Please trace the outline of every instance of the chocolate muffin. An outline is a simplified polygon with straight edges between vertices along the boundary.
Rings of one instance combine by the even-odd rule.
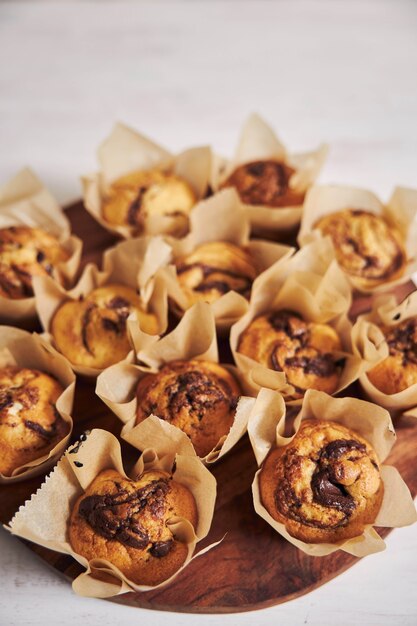
[[[110,224],[128,226],[137,234],[142,231],[146,218],[154,216],[167,217],[183,217],[177,236],[185,234],[188,228],[188,217],[196,201],[196,197],[192,189],[186,181],[179,177],[156,169],[150,170],[133,172],[118,179],[112,183],[104,199],[102,210],[104,219]]]
[[[297,399],[302,397],[307,389],[316,389],[330,394],[334,393],[338,386],[342,367],[340,361],[333,353],[342,349],[340,339],[334,329],[330,325],[304,321],[299,314],[292,311],[281,310],[268,314],[259,316],[253,320],[240,336],[237,351],[256,361],[265,367],[285,373],[288,383],[294,387],[295,393],[289,399]]]
[[[372,384],[379,390],[388,395],[398,393],[417,383],[417,317],[412,317],[401,322],[395,326],[383,327],[381,329],[385,336],[389,351],[389,356],[366,373]]]
[[[131,349],[127,331],[126,320],[132,312],[136,313],[142,330],[150,334],[158,334],[158,323],[155,315],[144,311],[140,296],[131,288],[121,285],[112,284],[95,289],[83,299],[76,301],[68,301],[58,308],[51,322],[51,332],[57,349],[74,365],[102,369],[124,359]]]
[[[256,265],[248,250],[227,242],[210,242],[201,245],[188,255],[178,258],[175,262],[180,285],[188,300],[190,306],[198,301],[213,303],[223,295],[233,290],[249,299],[253,280],[257,277]]]
[[[147,375],[139,381],[137,389],[137,424],[152,414],[171,423],[186,433],[191,440],[198,456],[204,457],[215,448],[221,438],[227,435],[233,423],[237,404],[241,391],[236,379],[221,365],[206,361],[189,360],[191,361],[173,361],[164,365],[158,373]]]
[[[361,535],[366,525],[374,523],[382,502],[384,489],[377,456],[371,445],[356,433],[338,423],[305,418],[293,440],[285,446],[273,449],[266,458],[259,475],[259,484],[262,503],[273,519],[283,524],[291,536],[308,543],[332,543],[346,540]]]
[[[333,242],[337,260],[342,269],[353,279],[355,285],[360,289],[369,289],[398,278],[403,274],[407,263],[407,256],[402,238],[399,232],[385,221],[383,217],[367,211],[356,209],[347,209],[324,216],[314,224],[314,228],[318,229],[325,235],[329,235]]]
[[[188,552],[188,546],[174,535],[167,522],[178,516],[187,519],[195,529],[198,521],[198,515],[195,500],[189,489],[177,482],[167,473],[160,471],[147,471],[135,481],[126,478],[114,470],[105,470],[100,473],[77,501],[72,511],[69,528],[69,537],[71,545],[75,552],[83,556],[89,561],[96,558],[108,560],[134,583],[154,586],[171,577],[185,562]]]
[[[243,203],[251,205],[259,205],[276,208],[303,205],[304,195],[293,190],[290,185],[290,179],[296,171],[284,163],[274,160],[261,160],[243,164],[237,167],[221,186],[221,188],[230,187],[234,187],[237,191]]]
[[[60,281],[60,276],[57,270],[57,264],[67,261],[68,255],[56,237],[38,228],[32,228],[25,226],[14,226],[0,229],[0,296],[11,299],[18,299],[29,298],[33,296],[32,279],[35,276],[49,275]]]
[[[69,427],[57,411],[56,403],[63,390],[62,386],[50,375],[33,369],[13,367],[0,368],[0,472],[6,476],[11,476],[14,470],[49,453],[59,441],[67,435]]]

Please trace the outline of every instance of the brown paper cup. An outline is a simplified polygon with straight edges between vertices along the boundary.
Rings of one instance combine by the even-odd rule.
[[[352,330],[352,340],[354,352],[368,361],[369,367],[374,366],[388,356],[389,350],[384,335],[378,326],[395,326],[406,319],[417,316],[417,291],[415,291],[398,305],[394,295],[381,295],[374,300],[371,312],[359,317]],[[403,411],[417,418],[417,382],[401,392],[393,394],[386,394],[373,385],[364,370],[359,379],[361,385],[365,393],[371,400],[395,414]]]
[[[335,260],[333,247],[329,238],[325,238],[320,241],[310,243],[291,257],[284,259],[259,276],[254,285],[249,310],[241,319],[232,326],[230,337],[231,350],[236,364],[245,380],[257,393],[261,387],[271,388],[280,391],[287,399],[296,391],[286,380],[285,374],[265,367],[238,351],[240,336],[253,320],[261,315],[282,309],[288,309],[299,313],[306,321],[330,325],[335,329],[341,339],[343,351],[337,353],[337,357],[344,358],[345,362],[336,394],[357,379],[367,365],[362,356],[353,353],[351,342],[351,324],[348,318],[351,301],[351,288]],[[303,402],[299,400],[286,401],[293,406]]]
[[[104,228],[124,238],[129,238],[135,235],[135,229],[128,226],[116,226],[106,221],[102,213],[102,202],[110,184],[122,176],[138,170],[146,170],[155,168],[170,172],[182,178],[190,185],[198,199],[203,198],[207,190],[211,169],[211,151],[209,147],[200,147],[188,149],[178,155],[174,155],[142,135],[122,124],[116,124],[110,134],[98,149],[98,158],[100,171],[94,174],[82,177],[84,203],[87,210]],[[146,219],[142,235],[166,234],[179,235],[184,233],[184,216],[153,216]]]
[[[137,408],[136,389],[139,382],[147,374],[157,372],[163,364],[175,360],[187,360],[192,359],[218,362],[218,354],[214,318],[210,305],[203,303],[198,303],[188,310],[176,328],[170,333],[142,349],[135,345],[135,335],[131,336],[135,346],[137,363],[133,364],[127,360],[106,369],[97,379],[96,393],[124,424],[121,434],[122,438],[136,446],[136,431],[141,428],[141,424],[135,426]],[[248,417],[254,402],[253,398],[241,396],[237,406],[234,422],[227,436],[222,437],[212,451],[202,459],[205,463],[213,463],[223,456],[233,447],[246,431]],[[244,383],[234,367],[226,365],[225,367],[238,379],[240,383]]]
[[[182,568],[170,578],[156,587],[168,585],[190,561],[193,555],[196,543],[208,534],[213,516],[216,494],[216,480],[196,456],[192,448],[187,445],[186,436],[170,425],[161,423],[153,416],[143,423],[141,444],[144,452],[128,475],[124,469],[119,442],[113,434],[96,428],[77,445],[69,449],[39,490],[16,514],[7,528],[12,533],[50,549],[70,555],[86,568],[86,572],[78,576],[73,583],[73,590],[80,595],[105,598],[129,591],[144,591],[157,588],[133,583],[108,561],[103,559],[94,559],[88,562],[84,557],[74,552],[68,540],[68,525],[72,509],[77,499],[102,470],[114,469],[125,477],[135,479],[147,470],[161,470],[171,473],[175,463],[174,479],[188,487],[195,499],[198,512],[198,523],[195,530],[188,520],[179,517],[171,518],[169,525],[174,534],[188,545],[188,556]]]
[[[57,265],[56,270],[64,285],[70,285],[76,276],[81,258],[82,244],[81,240],[71,235],[69,221],[51,194],[31,170],[27,168],[20,171],[4,185],[0,189],[0,228],[21,225],[42,229],[58,238],[62,246],[69,253],[69,259],[65,262]],[[36,313],[34,297],[19,299],[10,299],[0,296],[0,321],[12,323],[35,317]]]
[[[248,431],[258,464],[262,464],[271,449],[284,446],[291,441],[297,432],[303,419],[308,418],[335,421],[355,431],[372,445],[382,463],[387,457],[395,441],[396,437],[389,414],[386,410],[371,403],[353,398],[334,398],[324,393],[313,390],[307,391],[301,409],[294,422],[294,436],[284,437],[286,419],[285,404],[281,395],[271,390],[261,389],[249,419]],[[362,535],[349,540],[336,543],[310,544],[297,540],[287,532],[284,525],[274,520],[264,507],[261,501],[258,482],[259,470],[256,475],[252,487],[255,510],[264,519],[280,534],[292,544],[310,556],[325,556],[339,549],[358,557],[385,550],[385,543],[372,526],[368,525]],[[384,527],[399,527],[409,525],[417,521],[416,510],[410,493],[399,473],[393,466],[382,465],[381,474],[384,485],[384,495],[380,510],[373,525]]]
[[[49,346],[44,344],[39,335],[30,333],[16,328],[0,326],[0,367],[13,366],[24,368],[37,369],[55,377],[64,388],[56,403],[56,409],[68,426],[68,433],[62,440],[58,442],[50,452],[20,467],[16,468],[11,476],[0,475],[0,483],[8,483],[20,481],[47,471],[60,457],[68,443],[72,431],[73,421],[71,415],[73,406],[75,386],[75,377],[66,359],[59,354]]]
[[[48,277],[35,277],[34,288],[37,311],[45,332],[44,339],[56,348],[54,339],[50,331],[52,320],[57,310],[66,300],[76,300],[87,295],[96,288],[109,284],[121,284],[139,291],[146,310],[153,312],[158,320],[158,331],[161,335],[166,330],[168,312],[166,288],[164,282],[158,275],[158,268],[167,263],[170,256],[170,248],[161,237],[142,237],[120,243],[105,252],[103,259],[103,272],[91,263],[87,265],[76,286],[67,291]],[[144,346],[156,340],[156,336],[150,335],[141,330],[139,321],[133,313],[128,319],[128,334],[135,333],[137,344]],[[104,370],[72,364],[71,366],[76,373],[87,376],[96,376]],[[132,353],[129,358],[133,360]]]
[[[387,205],[383,205],[379,199],[372,193],[366,190],[343,186],[333,185],[312,187],[308,192],[305,200],[303,217],[297,242],[302,246],[315,239],[321,239],[322,235],[318,230],[314,230],[315,223],[324,216],[347,208],[362,209],[379,215],[399,231],[403,239],[408,257],[408,261],[403,275],[399,278],[367,290],[353,277],[346,274],[353,287],[359,291],[366,293],[379,293],[408,281],[413,273],[417,272],[417,190],[396,187]]]
[[[235,189],[225,189],[210,198],[199,203],[194,209],[190,219],[190,232],[188,236],[182,239],[175,240],[171,238],[167,240],[172,249],[172,256],[174,260],[191,253],[198,246],[211,241],[227,242],[244,247],[251,253],[257,265],[258,276],[278,261],[293,254],[294,248],[273,242],[249,240],[250,224]],[[230,326],[248,311],[249,304],[247,299],[233,290],[221,296],[212,305],[218,331],[225,332],[229,330]],[[174,303],[174,311],[178,313],[185,310],[190,306],[177,278],[176,269],[171,266],[162,270],[169,296]]]
[[[318,176],[326,158],[328,150],[327,146],[323,144],[317,150],[301,154],[290,154],[279,140],[271,127],[258,115],[252,114],[247,120],[242,129],[235,155],[231,161],[217,157],[214,161],[215,169],[212,179],[213,189],[218,190],[220,186],[238,166],[257,160],[275,159],[285,163],[296,170],[290,180],[290,187],[298,192],[303,193],[312,185]],[[274,208],[258,205],[245,204],[244,208],[250,220],[252,231],[258,234],[278,233],[282,231],[287,231],[298,225],[302,217],[303,205],[297,206]]]

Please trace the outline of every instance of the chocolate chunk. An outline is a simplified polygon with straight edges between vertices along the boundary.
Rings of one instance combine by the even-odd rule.
[[[331,479],[328,469],[322,469],[315,473],[312,478],[311,483],[314,500],[324,506],[335,508],[342,512],[347,516],[350,516],[356,507],[354,499],[346,492],[342,485],[335,484]]]
[[[199,421],[203,419],[206,411],[211,409],[217,405],[223,403],[229,406],[236,402],[236,398],[232,395],[229,385],[224,381],[217,381],[212,379],[201,371],[191,370],[179,374],[171,385],[167,389],[169,411],[174,414],[179,412],[183,407],[187,407],[192,414],[194,413]]]
[[[50,429],[46,429],[38,423],[30,420],[23,420],[26,427],[36,433],[43,438],[49,441],[55,437],[56,433],[56,421],[51,425]]]
[[[290,368],[300,368],[307,374],[312,374],[321,377],[327,377],[333,375],[336,371],[336,364],[331,354],[328,353],[324,354],[319,354],[316,356],[311,358],[303,356],[299,357],[299,356],[290,357],[285,360],[285,365]]]
[[[107,331],[113,332],[118,335],[122,334],[124,331],[126,326],[126,322],[125,318],[120,318],[116,321],[112,320],[108,318],[102,318],[102,324],[103,328]]]
[[[306,331],[306,326],[293,326],[291,318],[295,318],[298,320],[302,320],[301,316],[297,313],[292,311],[284,309],[273,313],[269,316],[268,320],[271,325],[275,330],[284,332],[291,338],[297,338],[303,335]]]
[[[14,402],[12,394],[2,389],[0,392],[0,411],[5,408],[13,405]]]
[[[87,308],[82,317],[81,321],[82,331],[81,333],[83,345],[88,352],[93,355],[94,354],[92,350],[89,345],[87,336],[88,326],[90,322],[92,312],[95,307],[95,304],[90,304]]]
[[[399,354],[403,356],[403,364],[405,365],[410,362],[413,363],[417,363],[417,344],[415,341],[417,322],[417,318],[410,318],[391,328],[386,337],[390,355],[394,356]]]
[[[363,453],[366,453],[366,445],[354,440],[337,439],[331,442],[325,446],[322,450],[320,455],[320,459],[337,459],[339,458],[348,451],[353,450],[357,450]]]
[[[149,553],[156,558],[160,558],[166,556],[171,550],[173,546],[173,540],[164,541],[154,542],[149,550]]]
[[[139,215],[141,208],[142,204],[143,196],[147,189],[146,187],[142,187],[138,189],[138,194],[137,196],[130,205],[128,209],[127,216],[127,221],[129,225],[133,226],[137,226],[139,222]]]
[[[112,298],[107,305],[107,308],[112,309],[124,309],[129,308],[130,304],[126,299],[120,296],[114,296],[116,297]]]

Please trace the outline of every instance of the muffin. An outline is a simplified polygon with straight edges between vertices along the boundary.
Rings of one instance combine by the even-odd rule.
[[[195,529],[198,519],[198,515],[195,500],[189,489],[177,482],[167,472],[157,471],[146,471],[135,481],[126,478],[114,470],[104,470],[95,479],[75,504],[70,518],[69,537],[73,550],[90,561],[96,558],[108,560],[134,583],[154,586],[171,577],[185,562],[188,552],[187,545],[177,538],[166,523],[177,516],[187,519]]]
[[[221,188],[230,187],[234,187],[237,191],[243,203],[251,205],[260,205],[275,208],[302,205],[304,200],[304,195],[293,190],[290,185],[290,179],[296,171],[284,163],[274,160],[260,160],[243,164],[236,168],[228,178],[222,183]]]
[[[361,535],[366,525],[374,522],[381,505],[384,491],[377,455],[368,442],[354,432],[338,423],[313,419],[305,419],[291,442],[285,446],[273,449],[266,458],[259,475],[259,484],[261,501],[273,519],[283,524],[291,536],[307,543],[332,543],[346,540]]]
[[[32,277],[39,275],[49,275],[59,279],[56,268],[58,264],[67,260],[69,256],[56,237],[38,228],[32,228],[25,226],[14,226],[0,229],[0,296],[11,299],[20,299],[33,297]]]
[[[334,329],[330,325],[304,321],[298,313],[286,310],[281,310],[268,314],[259,316],[253,320],[240,336],[237,351],[256,361],[266,368],[284,372],[288,381],[294,388],[293,399],[301,398],[307,389],[316,389],[330,394],[334,393],[338,386],[341,372],[341,366],[340,359],[336,358],[332,353],[342,349],[340,339]]]
[[[64,388],[51,376],[38,370],[14,367],[0,368],[0,473],[6,476],[11,476],[14,470],[49,453],[55,446],[68,433],[69,427],[59,414],[56,408],[56,403]]]
[[[257,277],[257,272],[255,263],[248,250],[227,242],[211,242],[200,245],[188,255],[178,258],[175,262],[179,283],[188,300],[190,306],[199,301],[213,303],[223,295],[232,290],[249,299],[253,280]]]
[[[389,351],[389,356],[366,373],[371,383],[378,389],[387,395],[398,393],[417,383],[417,317],[412,317],[394,326],[384,327],[380,327],[385,336]]]
[[[136,423],[140,423],[151,414],[169,422],[186,433],[191,440],[198,456],[204,457],[215,448],[221,438],[227,435],[233,423],[237,404],[241,391],[236,379],[224,367],[214,362],[191,360],[189,361],[173,361],[164,365],[158,373],[147,375],[139,381],[137,389],[137,414]]]
[[[112,183],[107,194],[104,199],[102,210],[104,219],[112,225],[123,225],[131,227],[135,233],[140,233],[143,229],[146,218],[154,216],[167,217],[184,217],[182,232],[177,234],[183,234],[187,231],[189,214],[196,202],[196,197],[192,189],[187,182],[180,177],[157,170],[145,170],[131,173],[120,178]]]
[[[126,321],[131,313],[135,313],[143,331],[149,334],[158,334],[158,322],[155,314],[145,312],[140,296],[131,288],[121,285],[112,284],[95,289],[83,299],[76,301],[67,301],[57,309],[51,323],[51,332],[57,349],[74,365],[103,369],[125,358],[131,348],[128,336]]]
[[[357,288],[368,289],[399,278],[404,272],[407,261],[407,256],[401,236],[397,230],[386,222],[384,218],[371,212],[357,209],[346,209],[323,217],[315,223],[314,228],[318,229],[325,235],[329,235],[333,242],[337,261],[342,268],[354,281]]]

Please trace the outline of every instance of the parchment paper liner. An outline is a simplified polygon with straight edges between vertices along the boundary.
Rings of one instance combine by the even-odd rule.
[[[185,180],[190,185],[198,200],[205,196],[209,182],[211,170],[211,149],[207,146],[188,149],[177,155],[172,154],[146,137],[119,122],[114,127],[111,133],[98,148],[99,172],[82,177],[84,204],[88,212],[107,230],[124,238],[135,236],[135,228],[128,226],[118,226],[110,223],[104,219],[102,212],[102,204],[104,196],[111,183],[122,176],[137,170],[144,170],[156,168],[173,173]],[[184,228],[184,216],[148,216],[145,220],[144,228],[140,235],[173,234]]]
[[[46,341],[56,348],[55,342],[50,330],[53,317],[58,308],[67,300],[78,300],[81,296],[85,296],[98,287],[113,283],[120,284],[133,288],[140,293],[145,309],[156,314],[158,321],[158,332],[162,333],[166,331],[168,310],[166,289],[163,279],[157,276],[157,269],[169,261],[170,249],[161,237],[153,237],[147,236],[122,242],[104,252],[102,272],[93,264],[88,264],[76,286],[67,291],[48,277],[37,277],[34,281],[34,288],[37,311],[45,332],[43,336]],[[140,323],[135,314],[129,316],[128,333],[137,326],[136,340],[138,345],[145,345],[155,338],[140,329]],[[72,369],[79,374],[87,376],[97,376],[103,369],[71,364]],[[129,358],[133,360],[132,352]]]
[[[82,243],[78,237],[71,235],[70,224],[65,214],[51,194],[31,170],[27,168],[20,171],[4,185],[0,189],[0,228],[21,225],[40,228],[57,237],[63,247],[70,255],[66,262],[57,264],[56,269],[67,285],[71,284],[77,273],[81,257]],[[34,297],[19,299],[11,299],[0,296],[0,321],[12,323],[16,321],[35,317],[36,313]]]
[[[238,166],[252,161],[261,160],[275,159],[285,163],[296,170],[290,180],[290,187],[298,192],[303,193],[312,185],[319,174],[327,155],[328,147],[324,144],[314,151],[298,154],[290,154],[269,125],[257,114],[252,114],[247,120],[243,126],[236,151],[232,160],[222,159],[218,157],[213,159],[215,169],[212,178],[212,186],[217,191],[221,185]],[[253,231],[259,234],[286,231],[298,225],[301,219],[303,210],[302,204],[298,206],[272,208],[267,206],[244,204]]]
[[[72,431],[73,421],[71,415],[73,406],[75,386],[75,377],[66,359],[42,341],[39,335],[30,333],[16,328],[5,326],[0,326],[0,367],[13,366],[24,368],[37,369],[55,377],[64,388],[56,403],[57,411],[68,426],[68,434],[54,446],[51,451],[28,463],[15,469],[10,477],[0,474],[0,484],[20,481],[44,472],[52,466],[61,455],[67,446]]]
[[[142,425],[141,432],[137,431],[137,442],[145,450],[130,472],[126,473],[122,461],[120,445],[115,436],[101,429],[94,429],[81,444],[70,448],[37,492],[20,509],[6,528],[12,533],[55,551],[70,555],[86,568],[86,572],[79,575],[73,582],[73,590],[80,595],[95,597],[108,597],[129,591],[144,591],[168,585],[191,560],[197,542],[208,534],[213,516],[216,494],[216,480],[196,456],[186,436],[170,425],[150,416]],[[117,568],[105,559],[94,559],[89,562],[82,556],[74,552],[69,542],[67,531],[72,509],[77,499],[102,470],[114,469],[124,476],[135,479],[147,470],[162,470],[170,473],[175,461],[176,467],[173,478],[190,489],[196,501],[199,519],[196,530],[185,518],[173,517],[168,524],[177,537],[188,543],[188,556],[183,566],[171,577],[159,585],[152,587],[133,583]],[[196,556],[198,556],[217,544],[212,544]],[[76,462],[83,466],[77,467]]]
[[[190,220],[190,232],[188,236],[182,239],[166,238],[172,249],[172,256],[174,260],[193,251],[198,246],[211,241],[226,242],[247,248],[257,264],[258,275],[278,261],[294,253],[294,248],[273,242],[249,240],[250,225],[243,207],[235,190],[231,188],[223,190],[210,198],[199,203],[192,212]],[[234,291],[230,291],[222,296],[211,305],[215,316],[217,330],[226,332],[233,323],[247,312],[249,304],[246,298]],[[175,265],[162,269],[160,273],[164,276],[169,296],[174,303],[173,311],[178,314],[190,306],[178,280]]]
[[[336,357],[346,359],[338,386],[334,393],[338,393],[358,378],[363,371],[369,366],[366,360],[352,351],[351,338],[351,324],[348,318],[348,314],[351,304],[351,288],[335,260],[333,247],[329,238],[324,238],[319,241],[310,243],[291,257],[284,259],[258,277],[253,287],[249,310],[231,329],[230,338],[231,349],[236,365],[247,383],[257,392],[262,386],[280,391],[286,398],[294,393],[294,387],[288,383],[284,372],[279,372],[261,365],[255,360],[237,351],[241,334],[257,316],[283,309],[288,309],[300,313],[304,320],[319,323],[326,323],[335,329],[341,339],[343,351],[335,353]],[[287,400],[287,404],[296,405],[302,404],[302,399]]]
[[[352,340],[354,352],[361,356],[374,366],[388,356],[389,350],[384,335],[380,329],[379,325],[394,326],[411,317],[417,316],[417,291],[414,291],[398,305],[394,295],[383,294],[374,299],[372,309],[369,313],[359,316],[352,330]],[[407,415],[417,416],[417,382],[401,392],[393,394],[386,394],[373,385],[364,371],[359,379],[361,385],[366,395],[373,401],[394,413],[406,411]]]
[[[298,238],[299,245],[303,246],[312,240],[323,238],[319,230],[313,230],[315,224],[321,217],[343,209],[352,208],[363,209],[381,216],[393,227],[397,229],[402,237],[408,257],[408,261],[403,275],[396,279],[374,287],[366,289],[353,277],[345,274],[355,289],[364,293],[376,293],[381,292],[408,281],[413,273],[417,271],[417,190],[399,187],[395,188],[388,203],[384,205],[373,193],[366,190],[345,186],[329,185],[312,187],[307,193],[304,205],[304,211]]]
[[[259,469],[256,474],[252,487],[255,511],[281,535],[300,550],[312,556],[325,556],[339,549],[358,557],[385,550],[385,543],[372,526],[389,527],[399,527],[409,525],[417,521],[416,510],[408,488],[395,466],[381,465],[381,475],[384,485],[384,495],[380,510],[373,525],[367,525],[363,534],[350,540],[333,543],[314,544],[306,543],[292,537],[286,530],[284,525],[274,520],[261,503],[258,483]],[[322,392],[314,390],[308,390],[305,395],[302,407],[294,423],[294,434],[298,431],[301,421],[310,417],[338,422],[358,433],[373,446],[381,463],[385,460],[395,442],[396,437],[389,414],[386,410],[371,403],[353,398],[334,398]],[[281,394],[267,389],[261,389],[249,419],[248,432],[259,467],[272,448],[284,446],[292,440],[294,436],[284,437],[286,419],[285,404]]]
[[[136,431],[141,425],[135,426],[137,405],[136,390],[139,380],[149,373],[157,372],[164,363],[177,359],[184,360],[192,359],[218,362],[218,354],[214,318],[210,306],[205,303],[198,303],[187,311],[178,325],[172,332],[141,349],[136,349],[137,364],[133,364],[126,360],[106,369],[97,379],[96,393],[117,416],[125,424],[121,432],[121,437],[130,443],[136,439]],[[242,395],[239,400],[234,421],[227,436],[223,436],[212,451],[202,459],[206,463],[213,463],[226,454],[246,432],[247,422],[254,400]],[[238,372],[233,366],[222,364],[240,383],[244,392],[247,390]],[[136,347],[135,333],[132,334],[133,343]]]

